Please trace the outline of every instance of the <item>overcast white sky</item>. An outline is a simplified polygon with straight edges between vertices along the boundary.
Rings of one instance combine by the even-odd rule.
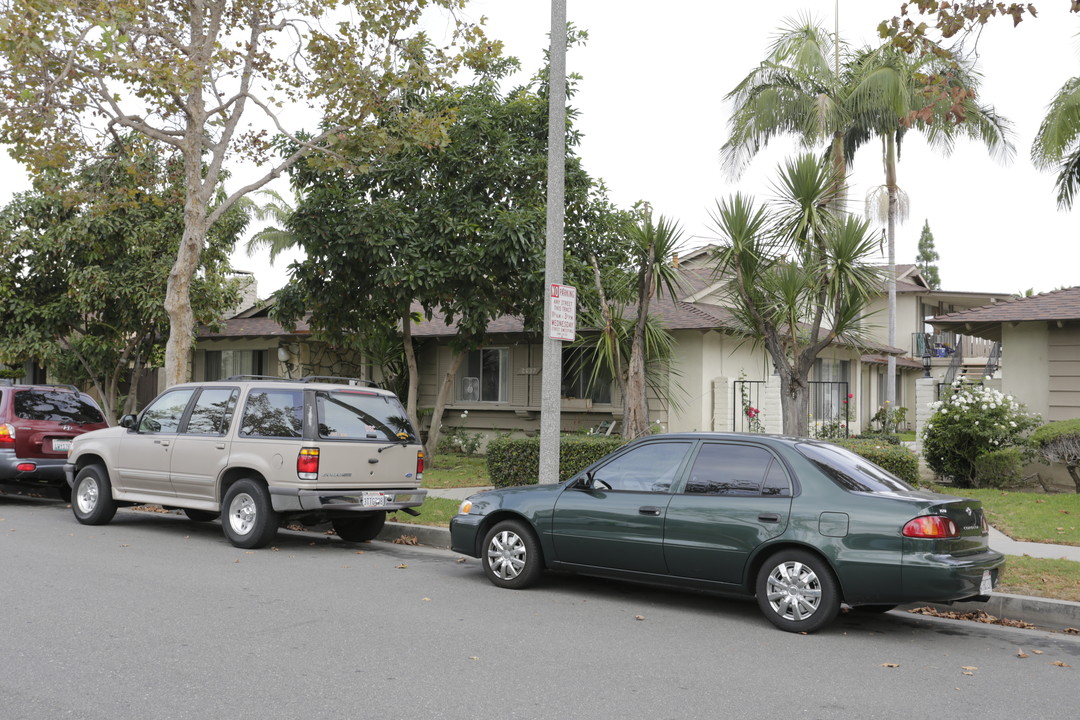
[[[717,151],[726,138],[728,109],[722,98],[764,57],[768,43],[786,18],[807,12],[833,27],[834,0],[771,0],[754,3],[715,2],[711,0],[566,0],[568,20],[589,33],[588,45],[570,50],[567,70],[584,76],[572,104],[581,111],[577,127],[585,134],[579,152],[589,173],[606,181],[614,201],[625,207],[640,199],[683,224],[690,248],[711,241],[708,213],[717,200],[738,191],[766,199],[778,162],[796,150],[794,143],[779,142],[757,158],[740,180],[732,181],[721,172]],[[981,98],[1014,123],[1016,155],[1010,164],[997,163],[977,142],[961,141],[952,156],[941,158],[913,132],[906,137],[899,166],[899,184],[910,195],[911,217],[898,231],[897,262],[914,262],[920,230],[927,219],[934,236],[944,290],[1014,292],[1032,288],[1039,292],[1080,284],[1080,208],[1067,213],[1056,208],[1052,174],[1035,172],[1028,158],[1031,141],[1051,97],[1068,78],[1080,74],[1077,34],[1080,17],[1068,13],[1066,0],[1041,0],[1039,17],[1012,29],[1010,20],[998,20],[985,30],[978,46],[984,79]],[[469,7],[473,20],[486,15],[488,35],[504,40],[508,53],[520,57],[528,75],[540,67],[550,25],[550,0],[478,0]],[[900,0],[840,0],[840,36],[856,44],[877,44],[876,25],[899,10]],[[870,188],[883,183],[879,144],[871,143],[855,158],[851,197],[860,200]],[[239,254],[234,259],[236,267],[256,271],[263,296],[287,282],[286,261],[274,267]],[[12,162],[3,158],[0,202],[26,186]]]

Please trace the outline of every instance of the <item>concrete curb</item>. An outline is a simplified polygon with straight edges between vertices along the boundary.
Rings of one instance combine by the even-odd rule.
[[[982,610],[995,617],[1022,621],[1033,624],[1041,628],[1061,631],[1067,628],[1080,628],[1080,603],[1044,598],[997,593],[993,593],[987,603],[969,602],[960,602],[950,605],[930,603],[916,603],[899,606],[904,610],[929,606],[943,613],[950,612],[968,613]],[[403,536],[415,537],[419,544],[447,550],[451,545],[449,529],[440,527],[405,523],[388,522],[375,540],[391,542]]]
[[[942,613],[954,612],[963,613],[983,611],[1000,619],[1018,620],[1033,624],[1042,629],[1061,631],[1080,628],[1080,603],[1048,598],[1015,595],[1002,593],[992,593],[988,602],[958,602],[950,605],[933,603],[915,603],[898,606],[902,611],[922,607],[930,607]]]

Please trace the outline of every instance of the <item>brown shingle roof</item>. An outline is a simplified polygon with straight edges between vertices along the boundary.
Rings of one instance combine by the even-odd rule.
[[[1080,320],[1080,285],[1027,297],[1017,298],[931,318],[930,322],[939,329],[959,330],[966,334],[993,340],[1001,340],[1001,323]]]

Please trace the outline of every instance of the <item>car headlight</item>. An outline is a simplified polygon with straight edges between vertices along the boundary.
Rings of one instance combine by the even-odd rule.
[[[469,499],[465,499],[467,500],[462,501],[457,511],[458,514],[467,514],[471,511],[472,505],[472,501]]]

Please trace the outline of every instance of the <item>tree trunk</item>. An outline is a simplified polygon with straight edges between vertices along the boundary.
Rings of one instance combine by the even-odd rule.
[[[645,343],[644,338],[654,278],[653,254],[651,246],[642,259],[642,266],[639,271],[637,316],[631,341],[631,350],[627,371],[626,394],[623,399],[624,405],[624,421],[623,438],[633,439],[647,435],[652,431],[648,415],[647,385],[645,375]]]
[[[412,340],[411,329],[412,316],[407,308],[402,317],[402,337],[404,353],[407,365],[408,381],[408,388],[406,402],[406,412],[418,435],[421,431],[420,421],[417,410],[418,401],[419,377],[418,364]]]
[[[458,371],[465,357],[465,352],[455,352],[450,367],[441,384],[433,411],[429,429],[427,442],[425,446],[425,456],[428,463],[432,463],[436,456],[436,452],[441,431],[442,417]]]
[[[805,378],[800,380],[793,373],[781,373],[781,403],[784,435],[800,437],[809,437],[808,386]]]
[[[885,170],[888,201],[887,216],[888,275],[887,279],[888,297],[888,345],[896,348],[896,294],[895,229],[898,210],[898,190],[896,182],[896,146],[894,137],[891,133],[886,135]],[[890,353],[887,362],[887,377],[886,400],[889,412],[896,408],[896,356]]]

